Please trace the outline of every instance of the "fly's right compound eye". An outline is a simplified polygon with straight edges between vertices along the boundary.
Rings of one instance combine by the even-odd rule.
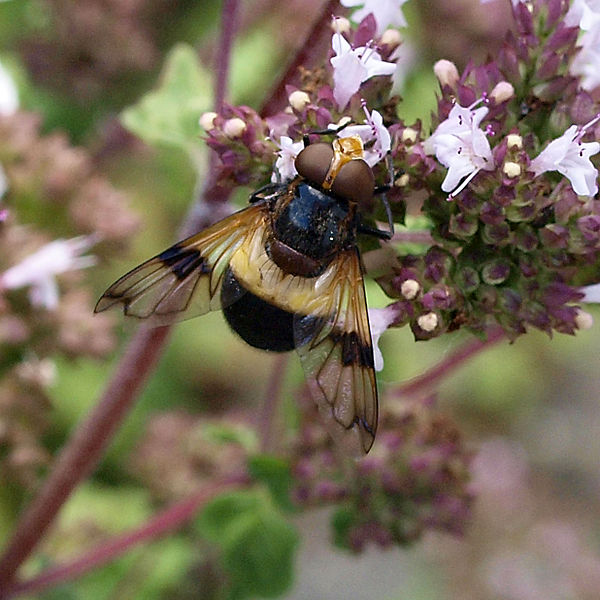
[[[339,172],[335,178],[332,185],[331,190],[335,195],[357,203],[361,206],[366,206],[373,196],[374,188],[374,176],[371,168],[363,159],[353,159],[342,165]]]

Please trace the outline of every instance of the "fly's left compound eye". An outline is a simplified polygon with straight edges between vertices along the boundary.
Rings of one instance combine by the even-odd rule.
[[[374,176],[371,168],[363,159],[355,159],[349,161],[343,165],[335,178],[331,188],[332,192],[336,195],[359,204],[366,204],[372,199],[374,191]]]
[[[318,186],[322,185],[328,172],[331,163],[334,157],[334,153],[330,144],[324,143],[316,143],[307,146],[299,153],[295,160],[295,166],[298,173],[308,181]]]

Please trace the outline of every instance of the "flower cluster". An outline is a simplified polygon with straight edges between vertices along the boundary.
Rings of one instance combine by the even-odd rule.
[[[220,179],[244,183],[264,183],[270,172],[261,166],[270,153],[281,178],[293,177],[293,158],[301,148],[302,136],[351,121],[358,125],[341,129],[338,135],[365,132],[368,159],[380,184],[387,183],[384,156],[389,150],[397,177],[388,195],[396,218],[419,211],[427,218],[431,243],[419,253],[398,253],[397,259],[377,280],[394,302],[387,321],[396,326],[408,324],[417,339],[427,339],[464,326],[477,333],[497,322],[512,339],[532,326],[547,332],[574,333],[583,323],[577,303],[583,296],[579,288],[591,279],[600,248],[600,216],[598,212],[596,156],[600,150],[598,139],[600,106],[589,92],[590,86],[576,66],[586,52],[587,36],[596,31],[597,14],[585,3],[575,3],[569,11],[567,3],[549,0],[531,3],[513,2],[517,35],[509,32],[496,60],[481,65],[469,64],[462,75],[450,61],[440,61],[434,68],[442,89],[430,136],[419,123],[407,125],[396,117],[397,98],[389,96],[399,38],[382,31],[378,19],[386,24],[399,22],[387,14],[388,3],[377,10],[354,13],[362,19],[354,31],[344,19],[333,19],[332,52],[327,67],[304,71],[301,89],[289,89],[289,105],[282,111],[264,120],[246,108],[227,108],[228,113],[240,112],[239,135],[229,137],[224,127],[232,121],[229,114],[214,118],[208,133],[209,144],[219,152],[223,163]],[[382,210],[372,206],[361,209],[377,218],[383,218]],[[395,237],[401,243],[403,231]]]
[[[231,473],[244,470],[250,450],[255,449],[256,439],[253,430],[240,419],[227,414],[225,418],[195,417],[182,411],[174,411],[157,415],[151,419],[140,442],[133,455],[130,464],[132,474],[146,485],[156,499],[163,501],[171,501],[186,497],[218,478]]]
[[[419,136],[401,142],[393,149],[407,167],[404,194],[424,188],[429,192],[421,210],[429,217],[434,244],[421,255],[401,256],[392,274],[380,280],[389,294],[396,296],[418,340],[466,325],[477,332],[493,322],[500,324],[511,338],[523,333],[531,326],[550,332],[574,333],[579,325],[576,303],[580,298],[581,273],[598,260],[600,217],[596,200],[598,172],[591,159],[600,149],[597,139],[598,106],[570,72],[570,60],[577,56],[577,29],[565,24],[566,5],[556,2],[536,2],[531,9],[520,1],[513,6],[519,38],[509,34],[497,60],[480,66],[470,65],[460,77],[453,64],[441,60],[435,69],[443,91],[438,104],[437,126],[430,137]],[[414,299],[407,298],[402,289],[408,280],[420,290]],[[435,313],[435,327],[431,330],[419,323],[420,316]]]
[[[107,93],[107,89],[119,90],[125,82],[129,83],[142,73],[155,67],[160,56],[159,45],[161,18],[177,19],[176,10],[165,11],[166,1],[132,0],[124,3],[119,0],[109,0],[101,2],[86,0],[75,3],[53,0],[45,8],[45,17],[32,32],[24,28],[21,34],[20,50],[31,74],[37,82],[88,103]]]
[[[419,538],[425,528],[460,533],[469,517],[473,498],[468,488],[470,456],[455,425],[436,411],[432,402],[406,402],[403,406],[387,404],[380,418],[380,431],[377,442],[369,455],[356,464],[356,469],[350,474],[344,467],[344,458],[337,455],[329,437],[322,428],[311,404],[307,402],[303,409],[299,440],[293,451],[292,468],[294,479],[293,500],[301,507],[332,505],[337,507],[333,522],[337,543],[358,552],[371,542],[384,547],[394,544],[406,544]]]
[[[399,44],[399,37],[386,32],[376,39],[377,21],[370,12],[355,32],[349,29],[349,22],[344,19],[334,19],[332,24],[331,57],[327,67],[303,71],[301,88],[287,86],[289,104],[284,110],[265,118],[246,106],[234,107],[226,106],[221,114],[207,113],[201,118],[201,124],[205,130],[207,143],[221,158],[217,179],[225,188],[241,185],[256,186],[263,184],[270,178],[275,167],[275,178],[286,179],[294,176],[293,160],[302,147],[302,136],[317,131],[340,129],[340,136],[359,134],[365,143],[370,164],[377,164],[389,150],[391,138],[383,123],[393,109],[393,100],[377,104],[379,110],[369,110],[376,103],[370,98],[388,96],[392,85],[391,77],[396,67],[392,57]],[[385,184],[387,175],[385,164],[380,166],[381,182]],[[340,128],[351,122],[357,126]]]
[[[0,446],[2,450],[0,469],[3,479],[31,489],[37,485],[41,471],[49,457],[40,442],[50,405],[50,389],[56,378],[55,357],[104,357],[115,347],[114,318],[109,315],[92,316],[94,293],[84,282],[86,268],[96,264],[98,257],[107,257],[120,249],[138,225],[138,219],[127,206],[127,198],[96,172],[87,151],[70,146],[65,136],[57,133],[41,136],[39,119],[30,113],[11,111],[0,117],[0,160],[5,175],[6,189],[0,205],[0,379]]]

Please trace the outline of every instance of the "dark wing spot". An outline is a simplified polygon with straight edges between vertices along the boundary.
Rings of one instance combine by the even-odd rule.
[[[176,244],[158,255],[158,259],[162,261],[175,275],[179,280],[183,280],[194,271],[198,269],[207,274],[211,269],[205,263],[204,259],[199,251],[194,248],[187,248]]]
[[[356,331],[346,332],[336,329],[332,329],[327,336],[336,346],[341,347],[341,358],[343,366],[357,365],[361,367],[374,368],[374,362],[372,346],[369,343],[362,341],[360,337]],[[325,319],[311,315],[307,315],[296,321],[295,336],[295,347],[300,348],[316,339],[319,339],[319,332],[325,327],[327,322]]]
[[[342,361],[344,366],[355,365],[359,365],[362,367],[374,368],[374,363],[372,347],[360,339],[359,335],[355,331],[338,333],[334,331],[331,335],[336,344],[341,344],[342,348]]]

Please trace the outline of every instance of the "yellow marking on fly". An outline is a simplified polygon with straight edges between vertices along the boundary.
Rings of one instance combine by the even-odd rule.
[[[343,138],[338,138],[334,140],[332,144],[334,155],[328,171],[322,184],[323,189],[330,189],[334,181],[343,165],[352,160],[359,159],[364,159],[364,149],[362,139],[358,136],[353,135]]]
[[[337,300],[331,300],[341,292],[335,279],[339,269],[333,260],[326,268],[322,274],[312,279],[288,274],[271,260],[266,251],[262,231],[257,230],[253,235],[248,237],[232,256],[229,266],[240,283],[249,291],[267,302],[291,313],[329,317],[331,313],[331,307],[339,304]]]

